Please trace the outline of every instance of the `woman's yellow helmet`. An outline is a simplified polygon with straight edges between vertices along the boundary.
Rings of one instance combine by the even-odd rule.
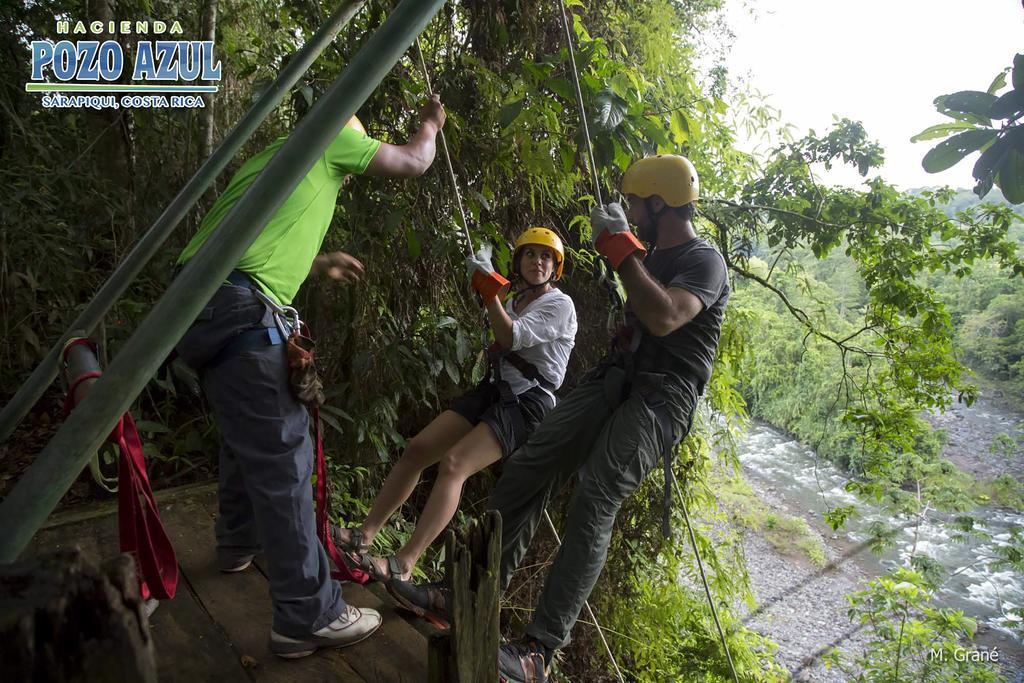
[[[558,281],[563,273],[564,263],[564,250],[562,242],[558,235],[550,229],[542,227],[530,227],[523,231],[519,236],[516,241],[512,257],[512,266],[513,272],[517,272],[520,250],[527,245],[533,244],[545,246],[551,248],[555,255],[555,269],[552,281]]]

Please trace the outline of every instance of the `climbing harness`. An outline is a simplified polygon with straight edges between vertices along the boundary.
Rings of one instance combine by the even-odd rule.
[[[141,596],[145,602],[153,598],[160,600],[171,599],[175,595],[178,579],[178,567],[174,550],[163,526],[147,472],[140,438],[130,413],[126,412],[108,437],[108,441],[116,446],[120,452],[118,482],[118,522],[120,551],[131,555],[136,562]],[[76,395],[82,383],[99,377],[103,373],[97,369],[69,377],[63,408],[65,417],[80,403]],[[69,355],[78,345],[87,347],[94,357],[98,356],[98,346],[91,339],[76,336],[65,343],[61,356],[67,369]]]
[[[563,0],[559,0],[562,22],[566,38],[579,115],[584,134],[594,197],[598,205],[604,205],[596,164],[576,62],[572,36],[568,20],[568,14]],[[594,261],[595,277],[598,282],[608,293],[610,304],[609,314],[606,323],[607,329],[611,332],[617,329],[624,321],[624,298],[615,279],[613,270],[605,257],[599,257]]]
[[[623,326],[613,340],[613,352],[611,360],[604,369],[605,391],[611,405],[619,405],[633,390],[640,391],[659,424],[666,445],[662,454],[664,481],[662,532],[665,538],[670,538],[670,512],[672,489],[674,488],[681,502],[690,541],[694,551],[705,592],[735,683],[738,679],[726,638],[719,619],[690,520],[686,503],[672,470],[672,462],[677,446],[689,433],[697,407],[696,403],[704,388],[703,381],[695,386],[694,405],[683,433],[677,440],[674,435],[670,407],[660,394],[664,379],[664,374],[636,371],[634,353],[638,348],[644,331],[639,325]]]
[[[257,287],[253,287],[252,290],[255,295],[267,308],[271,310],[274,316],[276,326],[282,337],[288,338],[292,332],[300,330],[303,324],[298,313],[297,309],[291,306],[283,306],[279,304]]]
[[[329,530],[330,519],[328,479],[319,408],[324,401],[322,382],[317,375],[315,363],[315,344],[309,335],[309,330],[294,307],[280,305],[264,293],[247,273],[235,270],[229,274],[227,281],[234,285],[248,288],[273,316],[274,327],[260,327],[242,332],[216,354],[209,364],[217,364],[245,351],[270,345],[286,344],[289,369],[289,388],[294,397],[306,406],[311,415],[315,440],[315,461],[316,477],[314,497],[317,536],[337,569],[331,571],[332,578],[364,584],[369,578],[366,573],[351,567],[345,561],[339,549],[334,546]]]
[[[605,374],[605,389],[610,405],[617,406],[635,390],[643,394],[645,402],[654,415],[663,436],[664,445],[662,455],[664,480],[662,522],[662,534],[666,539],[671,538],[670,518],[671,502],[671,488],[673,481],[672,461],[676,446],[689,434],[697,400],[703,392],[704,384],[700,382],[694,386],[694,409],[682,434],[676,437],[670,407],[663,395],[664,373],[637,371],[634,357],[644,334],[643,328],[637,324],[622,326],[612,338],[608,364]],[[657,368],[661,363],[653,363]]]
[[[526,427],[525,419],[522,413],[522,406],[517,395],[513,392],[509,383],[502,378],[501,363],[503,359],[514,367],[528,380],[535,381],[543,388],[552,393],[556,388],[554,384],[543,376],[534,365],[515,352],[507,350],[496,342],[488,347],[486,353],[487,363],[487,369],[478,386],[486,387],[493,386],[498,393],[500,405],[510,417],[516,434],[524,434]]]

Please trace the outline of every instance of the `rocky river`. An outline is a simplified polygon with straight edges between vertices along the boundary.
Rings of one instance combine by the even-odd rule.
[[[939,591],[937,601],[943,606],[962,610],[980,624],[976,641],[979,648],[998,651],[1000,669],[1009,682],[1024,683],[1024,645],[1013,631],[1017,617],[1008,611],[1024,604],[1024,575],[994,568],[989,560],[997,546],[1007,543],[1012,526],[1024,526],[1023,511],[984,507],[973,512],[988,538],[955,542],[949,514],[930,512],[921,524],[859,500],[843,488],[849,477],[818,457],[811,448],[767,424],[754,422],[738,445],[744,476],[760,498],[773,510],[804,518],[824,541],[828,563],[823,570],[803,557],[778,552],[758,534],[746,533],[744,545],[753,587],[759,607],[747,617],[747,623],[779,643],[778,661],[789,669],[795,681],[845,681],[844,673],[826,669],[818,658],[825,649],[836,645],[851,656],[861,651],[868,638],[848,617],[846,594],[865,588],[866,581],[898,564],[905,564],[911,552],[930,556],[952,576]],[[1019,479],[1024,471],[1024,417],[1008,405],[982,396],[972,407],[956,403],[943,414],[928,417],[935,427],[947,430],[946,457],[963,470],[986,480],[1006,473]],[[867,525],[876,520],[898,529],[894,548],[877,557],[865,547]],[[843,530],[835,534],[822,522],[826,499],[831,506],[854,505],[858,511]]]

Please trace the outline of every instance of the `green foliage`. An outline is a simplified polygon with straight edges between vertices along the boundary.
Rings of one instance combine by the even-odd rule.
[[[967,315],[959,332],[959,339],[967,355],[982,369],[999,379],[1024,379],[1024,295],[1024,289],[1018,282],[1013,293],[1000,294],[992,298],[984,309]]]
[[[984,198],[995,184],[1010,202],[1016,204],[1024,203],[1024,126],[1019,122],[1024,113],[1024,54],[1016,54],[1013,59],[1013,66],[999,73],[986,91],[962,91],[938,97],[934,102],[938,112],[952,119],[953,123],[940,124],[931,126],[912,138],[914,142],[950,136],[926,153],[922,162],[923,168],[930,173],[940,172],[955,165],[971,152],[982,151],[971,172],[977,182],[974,191],[979,198]],[[1012,75],[1010,89],[997,96],[1006,86],[1006,76],[1009,71]]]
[[[999,433],[994,436],[989,448],[989,452],[996,455],[1000,455],[1008,458],[1014,455],[1020,444],[1009,435],[1005,433]]]
[[[620,601],[613,609],[608,627],[619,637],[612,640],[618,657],[627,664],[626,672],[631,679],[642,681],[658,681],[677,680],[715,682],[733,680],[721,647],[720,639],[700,584],[687,586],[674,580],[684,568],[667,553],[659,563],[647,567],[630,580],[628,601]],[[746,628],[730,613],[729,604],[720,600],[717,608],[740,681],[786,681],[789,675],[771,660],[775,647],[769,640]],[[685,546],[675,550],[680,556],[687,553]]]
[[[979,654],[970,643],[977,625],[960,611],[932,607],[933,586],[920,571],[898,567],[887,575],[871,580],[867,589],[851,596],[849,615],[852,620],[866,628],[869,639],[852,663],[844,662],[837,651],[833,651],[827,660],[849,676],[848,680],[864,683],[897,683],[901,681],[920,681],[924,683],[995,683],[1002,680],[997,667],[977,660]]]

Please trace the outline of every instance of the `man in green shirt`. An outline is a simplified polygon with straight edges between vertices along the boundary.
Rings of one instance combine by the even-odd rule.
[[[349,175],[416,177],[430,167],[435,155],[435,138],[445,121],[445,111],[436,95],[421,108],[419,129],[406,145],[392,145],[369,138],[355,116],[287,198],[177,345],[180,358],[198,371],[222,438],[219,462],[219,515],[215,526],[219,569],[225,572],[243,571],[261,549],[265,551],[274,613],[270,649],[281,657],[294,658],[311,654],[319,648],[344,646],[364,639],[379,627],[382,617],[375,611],[346,605],[339,584],[331,578],[329,560],[316,535],[311,486],[313,451],[306,408],[291,394],[285,340],[272,309],[290,305],[303,280],[310,274],[322,274],[344,283],[357,282],[363,274],[362,263],[341,251],[317,256],[334,214],[338,192]],[[177,259],[180,267],[194,255],[260,173],[286,138],[280,138],[243,164],[203,220],[199,230]]]

